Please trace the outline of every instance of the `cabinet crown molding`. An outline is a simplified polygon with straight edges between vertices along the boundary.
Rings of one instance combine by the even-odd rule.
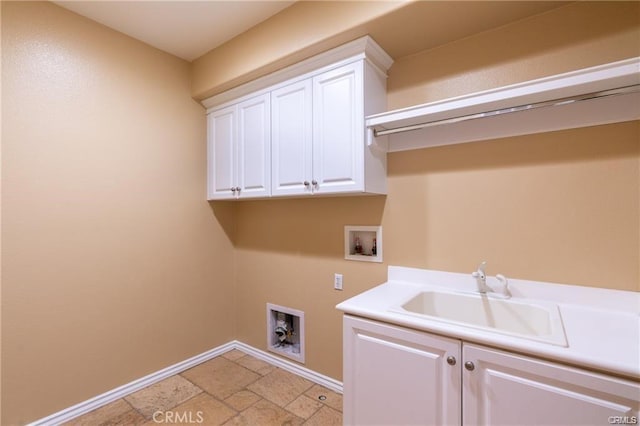
[[[386,76],[387,71],[391,66],[394,60],[369,36],[364,36],[309,58],[305,60],[249,82],[203,100],[202,105],[209,110],[220,106],[226,103],[250,94],[255,94],[264,90],[270,90],[280,83],[286,82],[290,83],[294,79],[304,79],[356,60],[364,59],[374,66],[376,70]]]

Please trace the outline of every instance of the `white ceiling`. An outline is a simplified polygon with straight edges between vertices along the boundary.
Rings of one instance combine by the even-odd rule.
[[[258,1],[121,1],[53,1],[58,5],[144,42],[157,48],[189,61],[193,60],[279,12],[294,3],[294,1],[266,0]]]

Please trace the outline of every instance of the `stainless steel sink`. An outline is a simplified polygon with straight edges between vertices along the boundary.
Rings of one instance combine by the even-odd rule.
[[[426,291],[419,293],[392,311],[466,326],[553,344],[566,347],[567,343],[558,306],[552,303],[533,301],[528,301],[524,299],[498,299],[488,295],[443,292],[437,291]]]

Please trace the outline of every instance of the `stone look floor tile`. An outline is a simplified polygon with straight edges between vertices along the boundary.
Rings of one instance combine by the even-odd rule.
[[[136,426],[143,425],[146,420],[141,414],[134,409],[131,410],[123,414],[110,419],[106,422],[100,424],[100,426]]]
[[[231,349],[233,350],[228,351],[221,355],[223,356],[223,357],[232,361],[236,361],[238,359],[247,355],[243,352],[239,350],[235,349]]]
[[[145,422],[145,418],[123,399],[119,399],[84,415],[65,423],[64,426],[85,426],[108,425],[139,425]]]
[[[154,426],[160,424],[242,425],[259,426],[297,426],[301,425],[320,426],[340,425],[342,421],[342,395],[237,350],[233,350],[184,372],[166,379],[69,422],[64,426]],[[162,412],[162,418],[152,419],[153,413]],[[322,395],[326,396],[323,400],[318,397]]]
[[[244,367],[257,373],[263,376],[271,372],[277,368],[273,365],[249,355],[245,356],[234,361],[236,362]]]
[[[301,395],[285,407],[286,410],[304,419],[308,419],[324,405],[304,395]]]
[[[236,410],[241,411],[247,408],[255,403],[262,398],[254,393],[248,390],[241,390],[223,401]]]
[[[155,417],[148,421],[144,426],[165,425],[173,425],[196,424],[211,426],[222,424],[237,414],[237,412],[209,395],[202,393],[197,396],[180,405],[169,410],[154,414]]]
[[[234,394],[261,377],[261,376],[223,357],[217,357],[181,373],[181,375],[213,396],[221,400],[223,400]]]
[[[312,388],[305,392],[305,395],[312,399],[339,411],[342,412],[343,408],[343,397],[342,395],[327,388],[318,384],[314,384]],[[320,396],[324,396],[327,398],[321,401]]]
[[[165,411],[170,409],[202,392],[202,390],[189,381],[179,375],[175,375],[125,397],[125,400],[128,402],[144,416],[148,419],[158,410]]]
[[[335,410],[326,406],[324,406],[319,410],[308,420],[303,424],[306,426],[342,426],[342,414]]]
[[[302,425],[303,419],[297,417],[274,404],[265,400],[261,400],[226,423],[225,426],[239,425],[246,426],[297,426]]]
[[[313,383],[303,378],[278,368],[247,387],[248,389],[256,393],[266,399],[282,407],[284,407],[294,400],[302,393],[312,387]]]

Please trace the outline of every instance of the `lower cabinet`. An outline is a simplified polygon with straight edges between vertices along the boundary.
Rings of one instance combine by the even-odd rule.
[[[344,315],[344,425],[351,425],[575,425],[638,424],[640,412],[640,383],[568,366],[401,327]]]
[[[345,425],[438,425],[461,424],[460,391],[461,369],[456,367],[461,354],[461,346],[459,341],[375,322],[344,316],[344,374],[343,417]],[[446,359],[455,364],[449,366]]]

